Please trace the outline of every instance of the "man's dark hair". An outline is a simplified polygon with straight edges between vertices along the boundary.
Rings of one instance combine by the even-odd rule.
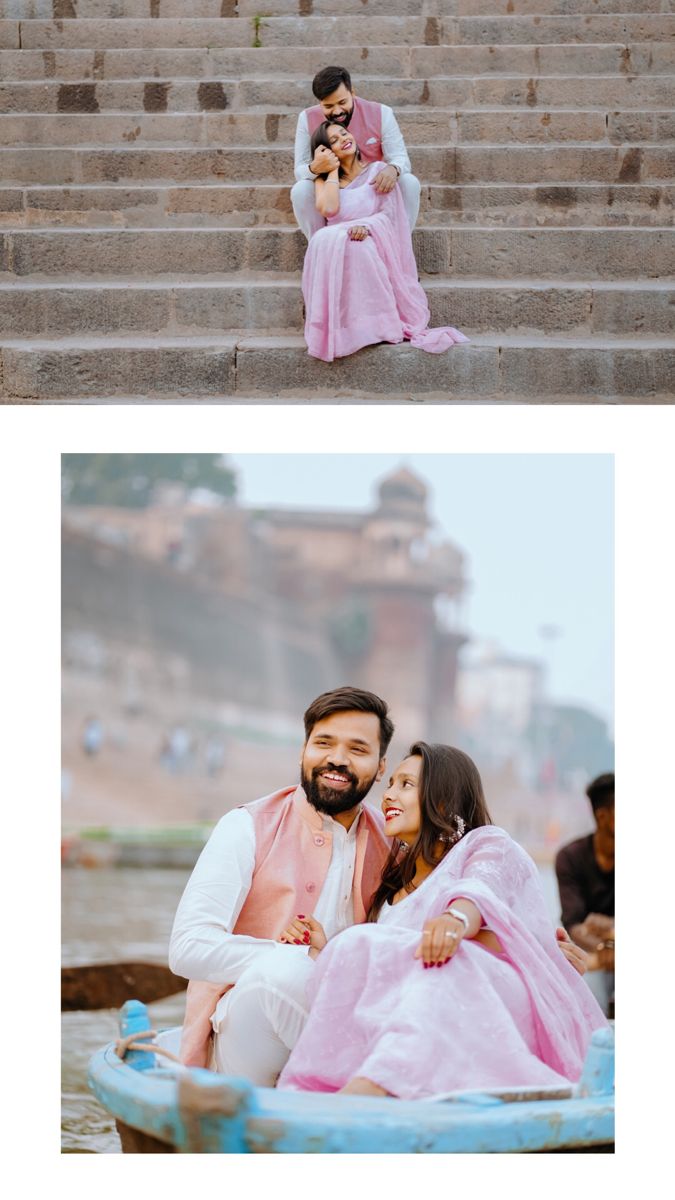
[[[350,92],[352,89],[350,73],[344,68],[337,66],[329,66],[324,68],[315,75],[312,84],[312,90],[315,97],[320,101],[335,91],[343,83]]]
[[[586,794],[591,804],[594,813],[601,808],[610,808],[614,806],[615,781],[615,776],[613,772],[603,774],[594,779],[588,786],[586,790]]]
[[[315,725],[319,722],[338,712],[357,711],[377,715],[380,725],[380,750],[381,758],[385,755],[394,731],[394,726],[388,715],[388,706],[382,699],[373,693],[355,687],[342,687],[320,695],[310,705],[304,714],[305,739],[308,739]]]

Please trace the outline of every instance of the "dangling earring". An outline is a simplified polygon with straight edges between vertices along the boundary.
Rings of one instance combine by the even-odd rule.
[[[438,840],[443,843],[450,844],[454,844],[462,838],[466,828],[466,824],[462,817],[453,813],[453,819],[456,825],[457,830],[454,834],[447,832],[439,835]]]

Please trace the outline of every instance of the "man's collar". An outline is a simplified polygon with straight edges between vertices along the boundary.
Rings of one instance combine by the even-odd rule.
[[[311,828],[320,831],[325,829],[324,817],[327,817],[328,821],[334,824],[340,824],[327,814],[319,813],[308,801],[302,785],[298,785],[293,796],[293,802],[303,819],[309,824]],[[363,808],[363,804],[359,802],[357,815],[348,833],[358,825]]]

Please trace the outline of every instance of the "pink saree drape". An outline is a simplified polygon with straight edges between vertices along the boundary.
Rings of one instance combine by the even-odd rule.
[[[349,355],[364,346],[380,342],[399,343],[407,339],[414,346],[432,353],[441,353],[455,344],[469,340],[453,327],[428,328],[430,314],[425,294],[419,282],[409,226],[399,187],[386,195],[378,194],[371,182],[385,164],[373,163],[355,180],[340,191],[340,211],[311,237],[305,258],[302,281],[306,312],[305,337],[310,355],[328,361]],[[360,242],[349,240],[348,229],[357,224],[367,225],[370,235]]]
[[[365,1076],[394,1095],[410,1100],[457,1089],[562,1084],[579,1077],[592,1032],[607,1023],[588,986],[559,951],[534,862],[503,830],[490,825],[468,833],[415,892],[392,907],[386,905],[377,924],[355,926],[336,936],[320,954],[310,988],[310,1015],[277,1086],[307,1090],[336,1091],[354,1076]],[[425,920],[440,913],[451,899],[471,898],[504,948],[499,956],[472,940],[463,940],[449,964],[426,970],[414,956]]]

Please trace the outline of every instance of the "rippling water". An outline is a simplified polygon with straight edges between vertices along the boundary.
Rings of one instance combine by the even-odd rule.
[[[168,942],[175,911],[188,875],[184,870],[140,869],[72,869],[64,870],[62,897],[63,965],[129,960],[166,962]],[[87,1064],[92,1054],[118,1035],[117,1010],[62,1013],[62,1151],[66,1153],[121,1153],[120,1145],[113,1120],[88,1089],[86,1080]],[[165,1028],[182,1022],[184,997],[182,993],[149,1006],[154,1028]],[[553,920],[557,918],[557,892],[552,868],[542,868],[542,881]]]
[[[63,872],[62,904],[63,964],[68,965],[127,960],[166,962],[168,942],[174,914],[188,874],[185,870],[136,869],[74,869]],[[87,1064],[91,1055],[118,1035],[117,1010],[62,1013],[62,1151],[68,1153],[120,1153],[120,1145],[113,1120],[89,1091],[86,1081]],[[181,1024],[185,995],[180,994],[149,1006],[154,1028]]]

